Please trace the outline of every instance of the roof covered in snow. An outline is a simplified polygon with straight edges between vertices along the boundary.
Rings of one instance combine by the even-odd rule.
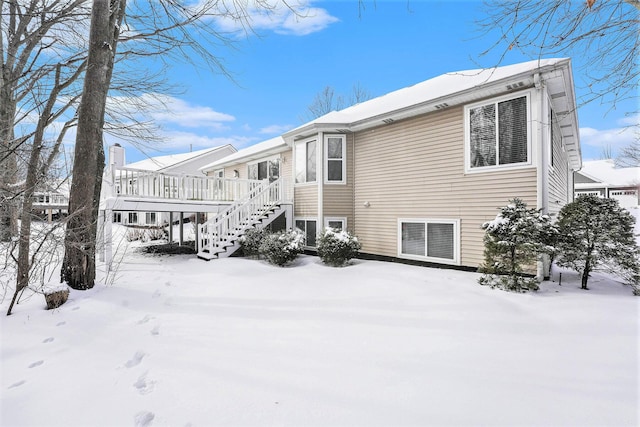
[[[581,184],[576,183],[576,187],[594,187],[599,186],[608,187],[621,186],[619,187],[630,186],[640,184],[640,167],[632,167],[616,168],[614,160],[608,158],[607,160],[585,161],[582,168],[578,173],[595,182],[596,184],[585,183]]]
[[[232,154],[202,167],[199,169],[204,172],[210,171],[235,164],[246,162],[252,160],[270,155],[276,154],[283,151],[287,148],[287,145],[282,137],[280,136],[261,142],[240,150]]]
[[[221,146],[184,153],[175,154],[151,157],[147,159],[129,164],[126,164],[126,167],[136,169],[152,171],[161,171],[169,169],[183,163],[185,163],[205,155],[216,152],[225,148],[233,147],[230,145]]]

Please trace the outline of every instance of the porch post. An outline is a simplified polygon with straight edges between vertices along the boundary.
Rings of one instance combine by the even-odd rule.
[[[199,252],[199,226],[200,222],[201,214],[200,212],[196,212],[195,219],[196,224],[195,225],[195,249],[196,253]]]
[[[169,239],[169,243],[172,244],[173,242],[173,212],[169,212],[169,227],[168,231]]]
[[[180,212],[179,223],[179,246],[183,246],[183,217],[184,213],[182,212]]]
[[[103,232],[104,240],[104,261],[106,265],[106,270],[111,272],[112,260],[112,232],[113,210],[109,210],[103,211],[105,215],[104,222],[104,228]]]

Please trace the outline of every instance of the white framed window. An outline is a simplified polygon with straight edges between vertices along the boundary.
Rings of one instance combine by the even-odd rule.
[[[472,105],[465,106],[465,172],[475,172],[531,165],[531,132],[530,127],[531,119],[530,92],[526,92]]]
[[[305,246],[310,247],[316,247],[317,227],[317,220],[314,218],[295,218],[295,227],[303,233],[305,237]]]
[[[295,144],[295,180],[296,184],[311,182],[316,182],[316,170],[317,148],[316,139],[310,140],[300,141]]]
[[[222,169],[214,171],[213,176],[220,179],[224,178],[225,174],[225,173],[224,169]]]
[[[122,223],[122,213],[120,212],[113,212],[113,223]]]
[[[459,265],[460,261],[459,237],[460,221],[456,219],[417,219],[407,218],[398,220],[398,257],[402,258]]]
[[[603,197],[602,193],[600,191],[596,190],[587,190],[583,191],[576,191],[575,193],[575,197],[577,197],[581,195],[597,195],[595,196]]]
[[[346,137],[343,135],[326,135],[324,139],[325,167],[325,175],[324,182],[327,184],[346,184]]]
[[[324,227],[327,228],[331,228],[338,231],[345,230],[346,230],[346,217],[325,217],[324,222]]]
[[[260,180],[269,179],[269,183],[278,179],[280,175],[280,160],[279,156],[274,156],[274,157],[248,163],[247,167],[248,169],[248,178],[254,180]]]
[[[138,220],[137,212],[129,212],[128,215],[128,224],[137,224]]]
[[[154,212],[146,212],[145,215],[145,223],[148,224],[155,224],[156,222],[156,213]]]

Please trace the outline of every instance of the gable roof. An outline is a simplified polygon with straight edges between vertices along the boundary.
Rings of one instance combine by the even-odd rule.
[[[240,150],[221,159],[208,164],[200,168],[199,170],[205,172],[236,164],[242,163],[276,154],[286,150],[288,147],[285,140],[280,136],[261,142]]]
[[[339,111],[333,111],[287,132],[283,136],[288,142],[306,137],[320,131],[354,132],[457,105],[473,102],[481,99],[543,84],[548,92],[555,111],[560,121],[565,145],[574,166],[578,168],[581,163],[576,105],[570,58],[553,58],[536,60],[517,64],[493,68],[468,70],[448,73],[355,105]]]
[[[640,184],[640,167],[634,167],[616,168],[614,160],[608,158],[607,160],[587,161],[583,162],[583,166],[581,170],[575,173],[582,175],[597,184],[589,183],[576,183],[576,187],[585,187],[604,186],[609,187],[618,186],[622,187],[636,185]]]
[[[150,171],[164,171],[189,162],[204,156],[220,151],[224,149],[236,151],[236,150],[231,144],[227,144],[222,146],[204,149],[191,152],[167,155],[151,157],[144,160],[128,164],[125,165],[128,168],[138,169]]]

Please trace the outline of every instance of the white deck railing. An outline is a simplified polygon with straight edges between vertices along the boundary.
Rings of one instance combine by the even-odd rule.
[[[253,226],[257,222],[272,208],[282,202],[290,200],[288,189],[284,179],[281,178],[271,183],[265,180],[261,185],[257,186],[243,198],[237,201],[205,223],[199,226],[199,240],[198,245],[199,251],[203,251],[213,255],[223,250],[224,245],[243,234],[246,229]]]
[[[256,180],[234,179],[182,174],[172,174],[129,168],[124,167],[111,169],[111,189],[110,193],[112,197],[127,196],[135,197],[173,200],[232,201],[241,199],[261,185],[263,181]]]

